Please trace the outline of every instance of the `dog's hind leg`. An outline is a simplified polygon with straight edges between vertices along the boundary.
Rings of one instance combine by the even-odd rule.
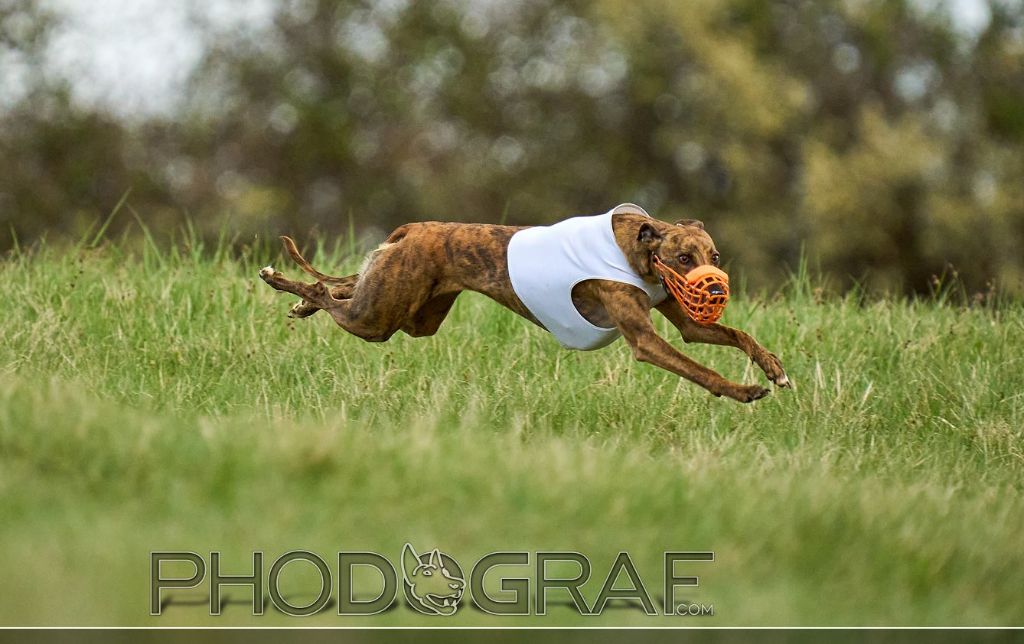
[[[289,237],[282,235],[281,239],[285,249],[291,257],[303,270],[317,279],[317,281],[331,286],[330,293],[334,299],[346,299],[350,298],[359,276],[359,274],[342,277],[329,276],[317,270],[301,255],[295,242]],[[293,306],[288,315],[293,318],[303,318],[311,316],[322,308],[309,300],[303,299],[303,301]]]
[[[309,284],[288,279],[280,272],[275,270],[272,266],[266,266],[259,271],[260,278],[270,286],[276,290],[291,293],[300,297],[304,300],[323,308],[330,305],[330,301],[334,300],[328,287],[322,283]]]
[[[269,267],[260,272],[261,278],[274,288],[298,295],[310,305],[327,311],[339,326],[364,340],[377,342],[387,340],[397,331],[407,326],[416,333],[424,334],[435,330],[450,306],[449,302],[442,301],[427,308],[420,320],[413,320],[417,313],[433,298],[443,282],[444,259],[440,256],[444,248],[434,248],[433,254],[424,252],[422,245],[409,245],[406,240],[411,227],[405,226],[394,231],[382,246],[370,254],[363,269],[355,280],[325,276],[308,265],[290,240],[285,240],[286,247],[293,258],[309,273],[317,277],[318,283],[306,284],[289,280]],[[343,300],[334,296],[328,285],[351,286],[351,296]],[[310,310],[306,305],[301,311]],[[445,288],[442,293],[452,291]]]
[[[340,300],[351,298],[359,275],[352,275],[341,279],[346,280],[330,288],[330,293],[333,298]],[[309,301],[304,299],[292,307],[288,314],[291,318],[305,318],[310,316],[321,310],[321,308]]]
[[[359,319],[366,316],[353,315],[351,309],[352,299],[335,299],[326,285],[321,282],[309,284],[288,279],[281,273],[269,266],[260,270],[259,275],[266,283],[276,290],[291,293],[300,297],[311,306],[328,311],[338,324],[355,335],[370,341],[382,341],[388,339],[401,325],[387,325],[368,323]]]
[[[286,250],[295,262],[306,272],[315,278],[320,282],[331,285],[354,285],[354,280],[358,277],[357,275],[342,277],[336,277],[327,275],[314,268],[300,253],[295,243],[290,237],[282,236],[281,239]]]

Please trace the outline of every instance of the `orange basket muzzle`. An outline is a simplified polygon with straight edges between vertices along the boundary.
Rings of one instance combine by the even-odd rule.
[[[652,254],[652,262],[666,289],[673,297],[688,316],[696,322],[703,325],[709,325],[718,321],[721,317],[729,298],[728,274],[712,265],[698,266],[682,276],[667,265],[656,255]]]

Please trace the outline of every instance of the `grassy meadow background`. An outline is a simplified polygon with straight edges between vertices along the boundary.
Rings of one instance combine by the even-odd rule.
[[[274,250],[227,252],[193,242],[162,251],[117,243],[60,248],[45,244],[11,253],[0,262],[0,293],[9,306],[0,333],[0,568],[5,574],[0,624],[571,625],[1019,625],[1024,623],[1024,449],[1022,445],[1024,306],[1011,300],[986,308],[966,308],[949,301],[824,296],[805,275],[775,294],[735,297],[724,321],[748,331],[781,357],[797,387],[748,406],[717,398],[652,366],[635,363],[623,341],[596,353],[567,352],[543,332],[477,294],[464,294],[438,336],[369,345],[341,331],[323,314],[298,322],[284,316],[294,298],[270,290],[255,275],[268,260],[294,277],[299,272]],[[280,553],[301,548],[318,552],[335,569],[338,550],[379,551],[397,565],[405,541],[421,549],[437,546],[460,561],[466,574],[481,555],[497,550],[577,550],[590,556],[595,571],[583,594],[592,602],[617,551],[630,551],[659,607],[663,550],[715,550],[716,562],[693,567],[702,586],[679,597],[714,605],[715,617],[651,618],[628,608],[608,609],[600,619],[575,616],[557,590],[545,618],[497,618],[464,605],[452,618],[425,618],[403,606],[370,618],[341,618],[332,609],[304,621],[274,612],[251,618],[247,589],[225,590],[232,600],[220,618],[207,617],[205,586],[176,595],[194,605],[170,605],[158,619],[148,616],[150,550],[222,551],[226,573],[246,574],[254,549],[265,552],[265,572]],[[735,379],[760,382],[762,374],[732,348],[689,345],[686,353]],[[319,586],[298,567],[285,576],[286,595],[311,601]],[[321,249],[314,263],[329,272],[355,267],[359,258]],[[681,347],[676,333],[657,314],[660,331]]]

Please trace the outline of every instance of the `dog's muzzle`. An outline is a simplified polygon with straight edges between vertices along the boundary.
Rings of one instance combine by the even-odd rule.
[[[718,321],[721,317],[729,298],[728,274],[716,267],[709,265],[696,267],[683,276],[661,261],[657,255],[652,254],[652,263],[666,289],[673,297],[688,316],[696,322],[703,325],[709,325]]]

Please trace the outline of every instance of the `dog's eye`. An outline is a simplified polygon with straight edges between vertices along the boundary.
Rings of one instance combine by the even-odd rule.
[[[678,257],[678,260],[681,264],[686,265],[690,264],[693,258],[688,254],[683,254]]]
[[[432,576],[432,572],[429,570],[424,570],[422,574],[425,576]]]
[[[711,260],[713,265],[718,266],[720,262],[720,256],[718,252],[712,254],[712,256]]]

